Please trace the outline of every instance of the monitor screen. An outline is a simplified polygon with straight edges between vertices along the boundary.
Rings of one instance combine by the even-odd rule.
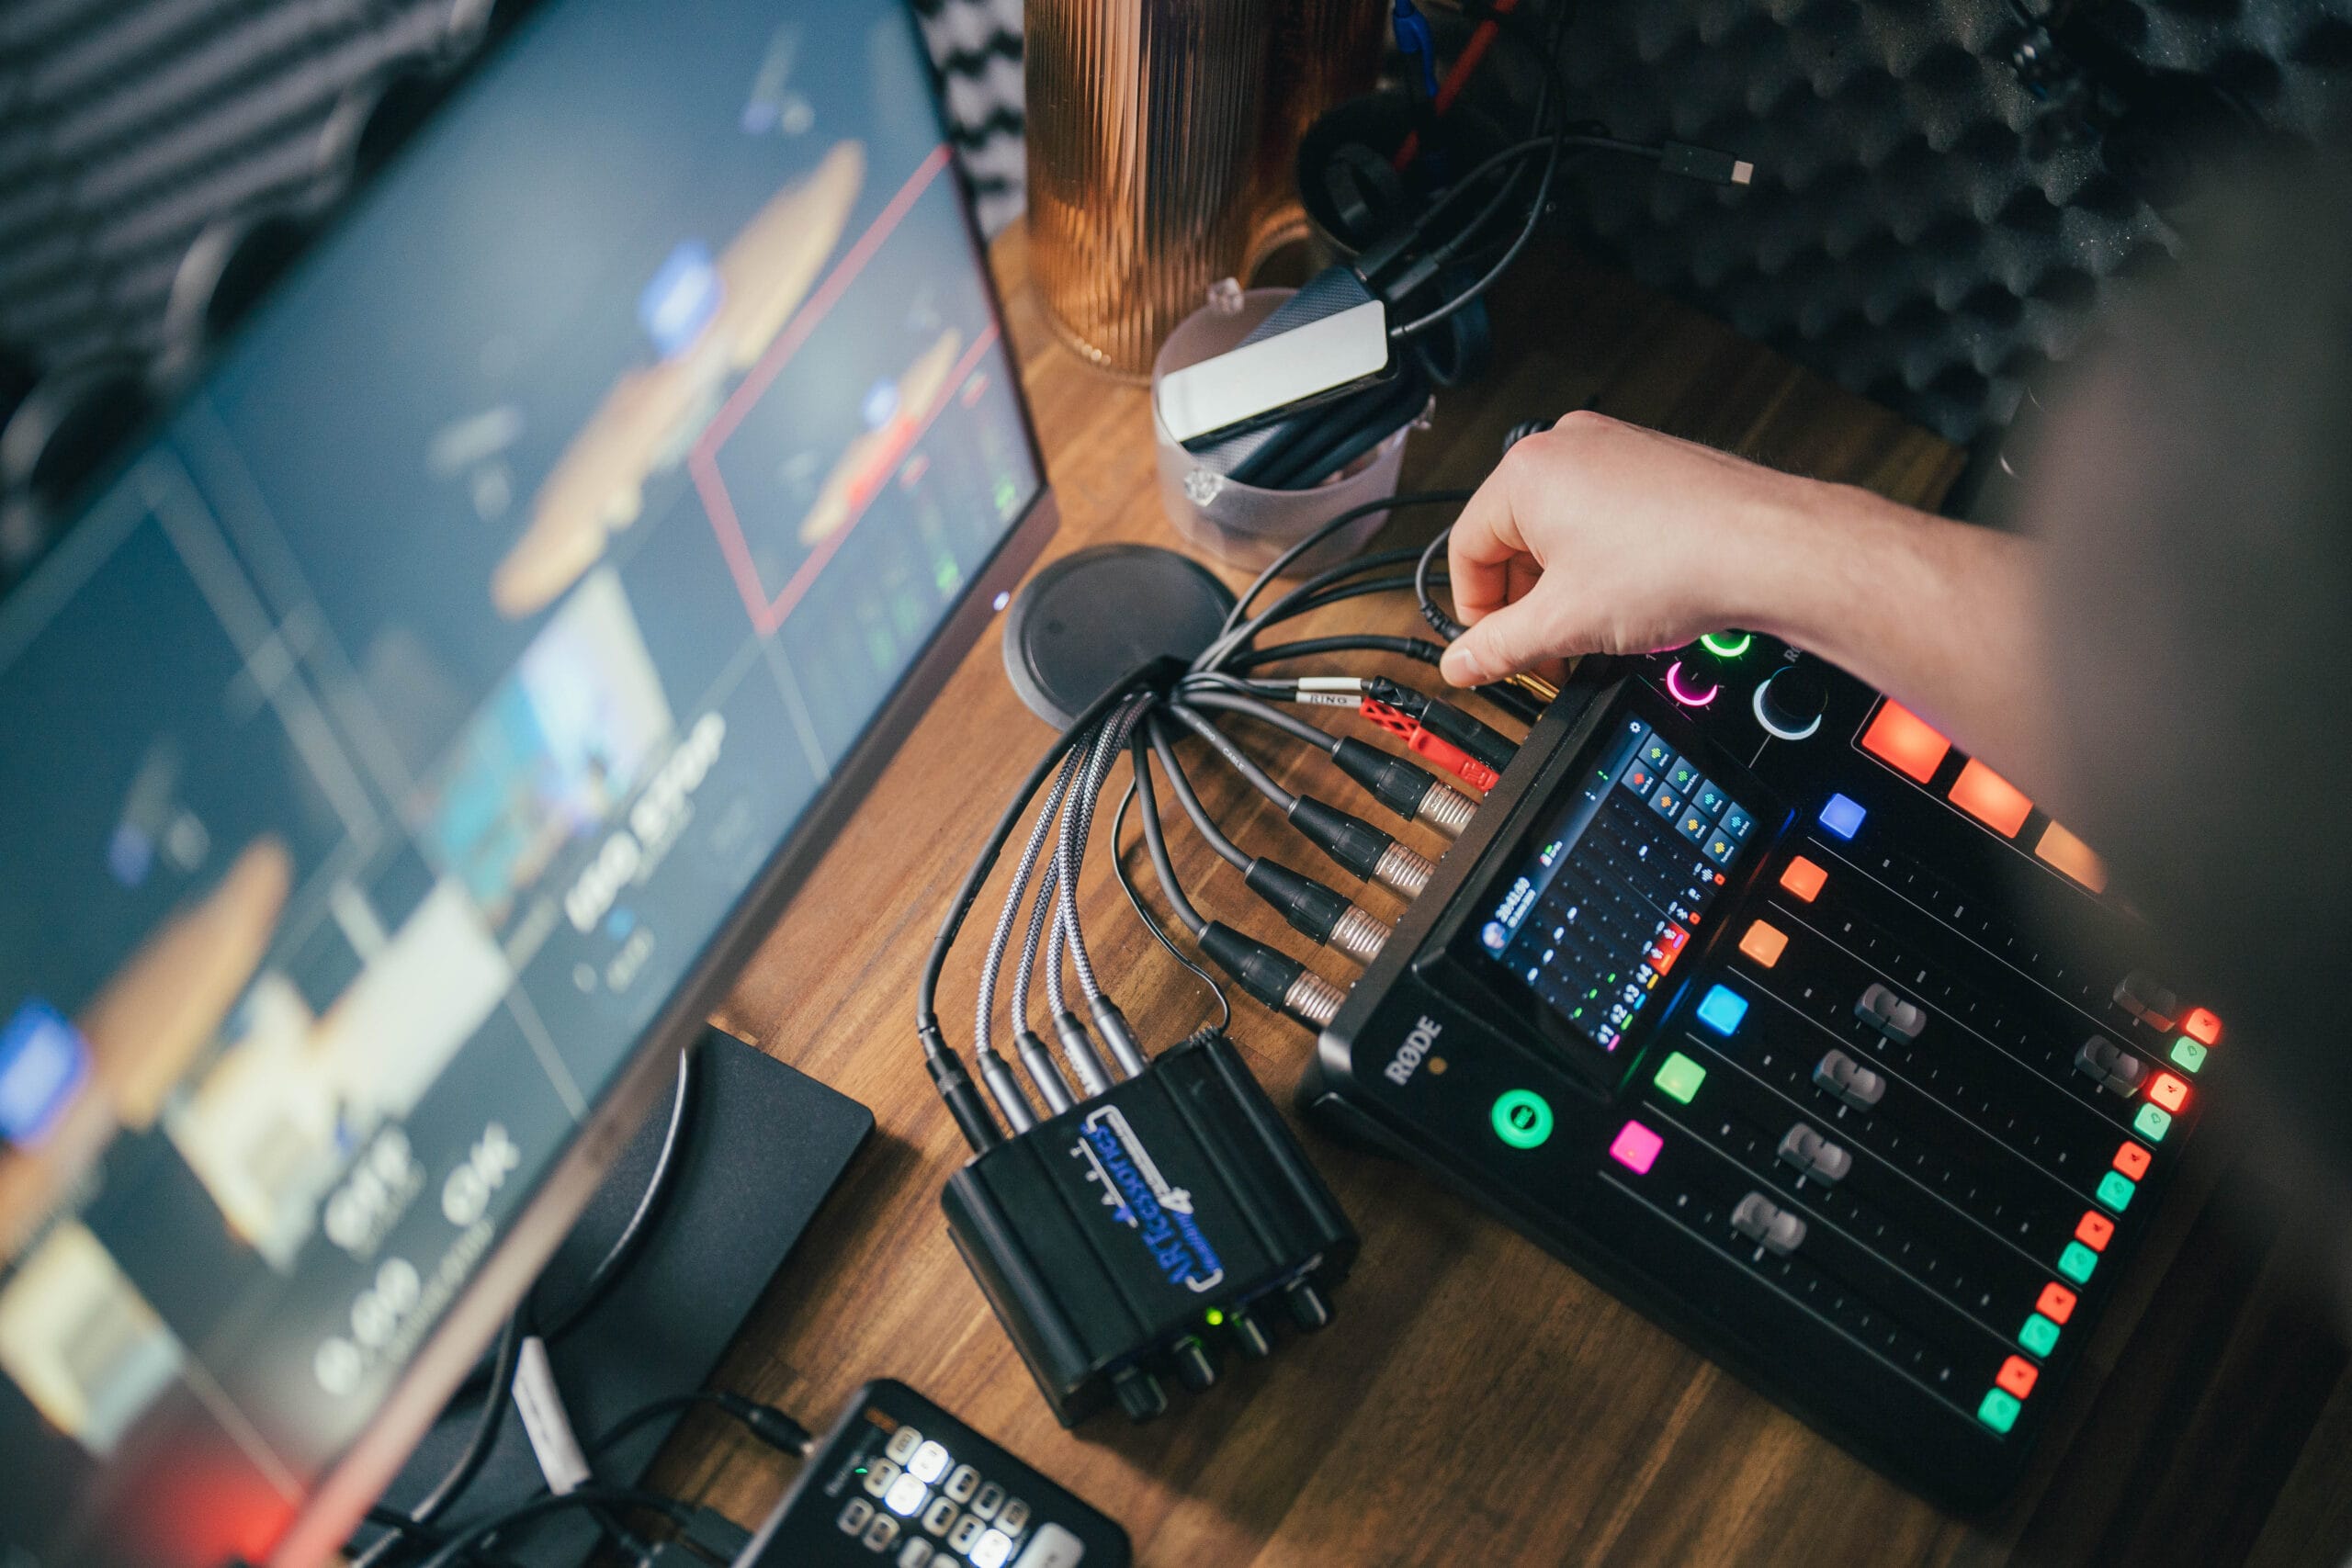
[[[1041,476],[912,22],[900,0],[550,0],[500,50],[265,303],[0,612],[0,1555],[12,1563],[212,1564],[265,1555],[338,1461],[723,933],[1041,492]]]

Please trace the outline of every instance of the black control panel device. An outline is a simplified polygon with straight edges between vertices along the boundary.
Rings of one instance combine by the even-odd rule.
[[[1331,1320],[1330,1296],[1350,1271],[1360,1243],[1354,1229],[1227,1037],[1205,1029],[1149,1060],[1146,1069],[986,1150],[951,1178],[941,1197],[952,1236],[1059,1421],[1070,1427],[1114,1401],[1136,1421],[1163,1414],[1170,1375],[1196,1393],[1215,1382],[1227,1351],[1259,1359],[1272,1353],[1281,1319],[1307,1333]]]
[[[1120,1526],[902,1383],[879,1379],[861,1388],[807,1461],[797,1481],[736,1562],[741,1568],[1126,1568],[1132,1547]]]
[[[1423,1165],[1882,1469],[1947,1506],[1989,1507],[2015,1484],[2195,1124],[2222,1022],[2132,965],[2150,933],[2105,890],[2106,870],[2084,841],[1915,715],[1819,661],[1736,632],[1639,661],[1587,660],[1534,728],[1469,829],[1320,1040],[1299,1101],[1321,1126]]]

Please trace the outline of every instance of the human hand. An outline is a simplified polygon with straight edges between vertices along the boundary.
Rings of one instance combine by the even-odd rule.
[[[1442,671],[1455,685],[1476,685],[1578,653],[1638,654],[1681,645],[1705,633],[1741,624],[1767,554],[1786,544],[1787,525],[1806,513],[1807,492],[1832,490],[1693,443],[1580,410],[1515,445],[1462,512],[1450,540],[1451,591],[1458,617],[1471,628],[1447,649]]]

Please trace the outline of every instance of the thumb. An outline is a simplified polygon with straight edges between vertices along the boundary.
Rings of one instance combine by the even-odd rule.
[[[1531,595],[1483,617],[1449,646],[1442,658],[1442,673],[1455,686],[1466,687],[1487,683],[1533,667],[1557,651],[1546,647],[1540,598]]]

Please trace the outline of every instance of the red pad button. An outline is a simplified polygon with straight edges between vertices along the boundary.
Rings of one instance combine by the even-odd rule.
[[[2168,1112],[2177,1114],[2185,1103],[2188,1094],[2188,1086],[2184,1080],[2169,1073],[2159,1073],[2150,1082],[2146,1091],[2148,1100]]]
[[[2111,1220],[2095,1212],[2085,1212],[2078,1223],[2074,1233],[2076,1239],[2095,1251],[2104,1251],[2114,1233],[2114,1225]]]
[[[2140,1144],[2127,1141],[2120,1146],[2113,1161],[2113,1168],[2136,1182],[2144,1177],[2152,1163],[2152,1156],[2149,1150]]]
[[[2192,1039],[2208,1046],[2216,1044],[2222,1033],[2222,1024],[2217,1016],[2209,1010],[2200,1007],[2189,1010],[2180,1021],[2180,1030]]]
[[[1793,858],[1780,877],[1780,885],[1801,901],[1812,902],[1826,885],[1826,873],[1821,866],[1803,856]]]
[[[2006,837],[2014,838],[2032,810],[2031,801],[1992,769],[1973,759],[1968,761],[1948,793],[1953,804]]]
[[[2021,1400],[2030,1394],[2038,1379],[2038,1369],[2030,1362],[2018,1356],[2011,1355],[2004,1362],[1995,1380],[1997,1386]]]
[[[2044,1316],[2062,1325],[2067,1323],[2077,1303],[2077,1297],[2074,1292],[2052,1280],[2043,1286],[2036,1304],[2036,1310]]]
[[[1911,712],[1889,699],[1860,739],[1862,748],[1923,784],[1932,777],[1951,749],[1949,740]]]

